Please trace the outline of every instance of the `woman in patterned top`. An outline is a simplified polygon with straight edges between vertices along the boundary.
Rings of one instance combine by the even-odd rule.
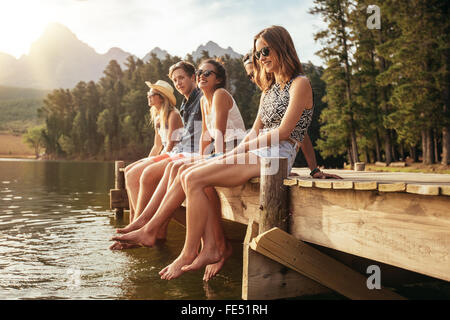
[[[279,26],[273,26],[263,30],[254,37],[253,58],[255,83],[263,90],[261,98],[259,112],[251,130],[240,144],[233,150],[204,164],[187,169],[181,175],[182,184],[187,197],[186,204],[187,229],[185,242],[182,252],[176,260],[160,272],[162,278],[170,280],[179,276],[186,271],[195,270],[216,262],[222,258],[226,250],[220,239],[210,243],[204,243],[201,252],[197,252],[208,220],[209,204],[204,188],[213,186],[232,187],[242,185],[252,178],[260,175],[260,157],[287,157],[290,172],[299,147],[311,121],[313,110],[313,94],[309,80],[305,77],[292,40],[287,30]]]

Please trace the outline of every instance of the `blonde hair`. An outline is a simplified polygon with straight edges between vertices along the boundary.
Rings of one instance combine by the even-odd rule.
[[[297,54],[292,38],[286,29],[280,26],[272,26],[261,30],[254,38],[253,52],[256,52],[256,42],[260,37],[267,43],[270,48],[270,53],[275,55],[279,63],[280,67],[281,78],[283,82],[282,85],[289,81],[293,77],[300,74],[304,74],[303,69]],[[262,68],[258,59],[253,55],[253,61],[255,76],[254,75],[255,82],[261,90],[266,91],[274,84],[275,78],[273,73],[268,73]]]
[[[152,89],[162,97],[163,102],[161,107],[158,112],[156,108],[152,106],[150,110],[151,120],[153,124],[155,129],[157,128],[156,121],[156,120],[159,116],[160,122],[160,128],[165,128],[162,130],[165,130],[168,124],[168,118],[170,113],[174,110],[175,110],[175,106],[171,104],[170,100],[162,93],[156,89]]]

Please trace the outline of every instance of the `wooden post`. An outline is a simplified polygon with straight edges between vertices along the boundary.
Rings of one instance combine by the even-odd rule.
[[[357,162],[356,164],[355,162],[354,171],[365,171],[365,163],[363,162]]]
[[[311,279],[277,262],[250,248],[251,241],[258,235],[259,226],[251,219],[248,224],[247,231],[243,246],[243,268],[242,291],[242,299],[247,300],[264,300],[288,298],[302,296],[308,296],[327,293],[331,293],[331,290]]]
[[[285,231],[288,231],[289,206],[288,199],[288,191],[287,186],[284,186],[283,182],[287,177],[287,158],[261,158],[261,169],[260,192],[260,210],[259,233],[262,233],[274,227],[277,227]]]
[[[125,190],[125,179],[124,172],[119,169],[126,167],[124,161],[115,161],[115,189],[124,190]],[[122,219],[123,217],[124,208],[115,208],[115,213],[116,219]]]
[[[243,266],[242,299],[247,300],[277,299],[300,296],[321,294],[331,292],[328,288],[305,276],[280,264],[251,249],[250,244],[254,237],[274,227],[278,227],[287,230],[289,214],[288,191],[287,187],[282,184],[287,175],[287,159],[283,158],[279,159],[275,158],[269,159],[261,158],[260,199],[260,209],[259,226],[251,219],[248,223],[247,232],[243,248]]]

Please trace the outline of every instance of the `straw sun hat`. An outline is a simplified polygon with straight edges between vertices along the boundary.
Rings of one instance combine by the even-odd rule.
[[[175,106],[176,104],[176,98],[173,92],[174,90],[172,86],[170,84],[163,80],[159,80],[153,84],[149,81],[145,81],[145,82],[149,88],[157,90],[168,98],[171,104],[171,105]]]

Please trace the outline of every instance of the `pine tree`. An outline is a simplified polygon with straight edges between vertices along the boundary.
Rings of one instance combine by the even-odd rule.
[[[344,135],[349,135],[347,140],[350,144],[352,156],[350,158],[352,164],[359,161],[358,147],[357,142],[357,132],[358,126],[355,116],[357,112],[352,89],[352,68],[351,53],[353,49],[353,45],[350,41],[351,35],[350,15],[354,8],[354,3],[349,0],[314,0],[314,6],[310,11],[311,14],[322,16],[327,25],[327,29],[319,32],[315,34],[315,40],[321,40],[326,46],[317,53],[326,63],[327,69],[324,73],[324,79],[327,84],[327,90],[334,86],[335,95],[329,95],[327,91],[326,99],[329,108],[338,108],[341,112],[331,112],[339,117],[343,126],[339,128],[345,131]],[[334,97],[340,97],[341,101],[335,101]],[[323,119],[328,118],[325,114]],[[333,133],[329,131],[328,136]],[[337,139],[337,141],[342,141],[342,139]],[[324,147],[324,143],[320,144]]]

